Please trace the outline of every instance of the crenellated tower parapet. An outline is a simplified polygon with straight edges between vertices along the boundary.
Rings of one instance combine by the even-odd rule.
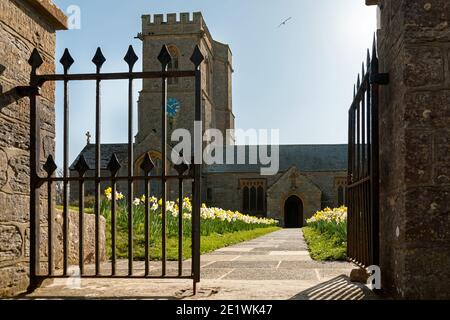
[[[165,14],[156,14],[152,15],[148,14],[142,16],[142,31],[139,35],[140,37],[151,36],[178,35],[192,34],[197,33],[202,34],[206,33],[209,38],[211,36],[202,16],[201,12],[195,12],[192,14],[185,12],[178,15],[175,13]]]

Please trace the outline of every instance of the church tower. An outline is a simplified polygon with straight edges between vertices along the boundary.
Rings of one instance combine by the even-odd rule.
[[[178,19],[176,14],[158,15],[142,15],[142,31],[138,36],[143,42],[143,71],[161,71],[161,66],[157,57],[163,45],[167,45],[172,57],[172,61],[169,66],[169,70],[193,70],[193,65],[190,58],[197,44],[206,58],[202,64],[202,98],[203,126],[204,130],[212,128],[221,130],[226,144],[234,144],[233,138],[226,136],[226,129],[234,129],[234,116],[232,110],[232,56],[229,46],[218,42],[213,39],[200,12],[195,12],[191,18],[190,13],[181,13]],[[153,159],[158,159],[158,154],[161,148],[161,79],[144,79],[138,102],[138,132],[136,137],[135,152],[137,163],[146,153],[150,153]],[[185,128],[193,133],[194,125],[194,78],[170,78],[168,82],[168,104],[167,109],[168,127],[168,146],[178,144],[169,142],[172,131],[178,128]]]

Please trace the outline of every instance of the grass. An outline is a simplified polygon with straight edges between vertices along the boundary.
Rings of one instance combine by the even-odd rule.
[[[311,226],[303,227],[303,232],[305,240],[308,245],[311,256],[314,260],[325,261],[331,261],[335,260],[337,261],[346,259],[347,246],[346,241],[342,241],[342,238],[334,234],[326,233],[322,233],[317,229]]]
[[[280,229],[279,227],[269,227],[250,230],[237,231],[235,232],[220,234],[215,233],[208,235],[201,236],[201,254],[208,253],[218,249],[256,238],[276,231]],[[134,260],[143,260],[145,256],[145,239],[142,233],[134,236]],[[128,244],[127,233],[119,232],[117,240],[117,258],[128,258]],[[173,261],[178,259],[178,238],[174,237],[167,238],[166,247],[166,255],[168,260]],[[161,260],[161,241],[152,241],[150,244],[150,256],[152,260]],[[191,237],[187,237],[183,239],[183,259],[187,259],[191,257]],[[110,257],[111,251],[111,246],[108,232],[108,254]]]
[[[210,208],[202,207],[200,221],[201,253],[206,253],[224,247],[255,238],[280,229],[277,225],[277,221],[269,219],[261,219],[244,215],[240,213],[223,210],[219,208]],[[154,198],[149,212],[150,226],[150,235],[149,252],[151,259],[156,260],[162,259],[162,229],[161,202]],[[137,198],[133,206],[133,259],[140,260],[145,260],[145,210],[144,203]],[[128,213],[126,200],[122,199],[117,201],[116,222],[116,253],[118,258],[128,258]],[[166,259],[171,260],[178,260],[178,206],[173,202],[167,202],[166,227],[167,232],[166,249]],[[183,259],[191,258],[191,236],[192,222],[191,218],[192,210],[190,200],[186,198],[183,203]],[[100,205],[100,213],[106,220],[106,245],[107,255],[111,258],[112,252],[111,227],[111,205],[109,200],[103,198]],[[84,211],[89,214],[93,213],[93,207],[87,206]],[[79,207],[69,206],[70,210],[77,212]],[[62,210],[62,206],[57,206],[57,209]],[[108,190],[104,193],[109,195]]]

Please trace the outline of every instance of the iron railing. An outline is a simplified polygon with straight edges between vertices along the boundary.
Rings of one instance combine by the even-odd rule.
[[[366,72],[364,62],[362,66],[362,74],[358,76],[357,83],[354,89],[354,99],[349,110],[348,153],[348,180],[346,202],[348,209],[348,230],[347,253],[349,259],[362,267],[379,264],[379,145],[378,102],[379,86],[388,83],[388,75],[379,73],[379,63],[376,50],[376,43],[374,39],[372,55],[367,51]]]
[[[195,69],[186,71],[167,71],[171,57],[168,48],[164,45],[158,57],[162,70],[158,72],[133,72],[133,68],[138,59],[131,45],[124,58],[129,68],[128,72],[116,73],[101,73],[101,67],[106,60],[99,47],[92,61],[96,67],[96,73],[70,74],[69,70],[74,61],[67,48],[60,61],[64,69],[63,74],[38,74],[39,67],[43,64],[43,59],[35,48],[30,58],[31,74],[30,87],[20,87],[22,94],[30,97],[30,276],[30,291],[37,287],[43,279],[50,277],[69,277],[69,183],[74,182],[79,184],[79,261],[80,277],[188,278],[193,280],[195,294],[197,284],[200,280],[200,218],[201,196],[201,164],[185,161],[173,166],[179,175],[168,175],[167,161],[162,161],[162,169],[160,175],[149,175],[154,168],[153,161],[147,153],[140,167],[145,175],[134,175],[133,132],[133,79],[161,79],[162,84],[161,95],[162,130],[161,139],[162,159],[167,159],[167,78],[195,77],[195,121],[202,122],[201,101],[201,71],[200,66],[204,58],[197,45],[191,57]],[[121,165],[114,153],[107,166],[110,176],[101,175],[101,81],[116,79],[128,80],[128,171],[126,176],[118,176]],[[74,81],[84,81],[94,79],[96,87],[95,103],[96,107],[95,176],[86,176],[89,167],[83,155],[79,157],[74,167],[78,174],[77,178],[69,175],[69,82]],[[54,177],[57,166],[52,155],[47,158],[45,164],[41,163],[41,151],[39,89],[45,82],[63,81],[63,177]],[[166,247],[167,238],[166,213],[167,184],[169,180],[179,180],[179,217],[178,276],[167,276]],[[162,185],[162,231],[161,274],[153,275],[150,271],[150,246],[149,185],[151,180],[158,180]],[[145,270],[143,274],[136,275],[133,269],[134,263],[133,240],[133,184],[138,181],[145,184]],[[116,247],[117,243],[116,216],[117,206],[115,201],[117,192],[116,186],[119,181],[127,183],[128,239],[128,272],[124,275],[118,274]],[[103,273],[100,258],[100,187],[102,182],[110,182],[112,187],[111,204],[111,272]],[[93,274],[87,274],[84,263],[84,227],[85,195],[84,186],[87,181],[95,184],[95,270]],[[183,223],[182,219],[183,183],[186,179],[192,181],[192,260],[190,276],[183,276]],[[62,233],[63,263],[62,272],[55,272],[54,238],[54,195],[51,187],[56,183],[63,183],[63,222]],[[41,263],[41,223],[40,188],[45,185],[47,189],[47,228],[48,234],[47,263]]]

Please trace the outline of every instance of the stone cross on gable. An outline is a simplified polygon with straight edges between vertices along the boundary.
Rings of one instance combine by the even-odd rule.
[[[87,144],[90,144],[90,141],[91,135],[89,131],[87,131],[85,135],[86,135],[87,139]]]

